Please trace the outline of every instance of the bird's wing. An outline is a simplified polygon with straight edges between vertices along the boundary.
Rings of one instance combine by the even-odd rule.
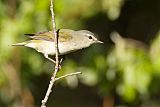
[[[31,39],[42,40],[50,41],[54,41],[54,37],[52,32],[51,31],[47,32],[48,31],[44,32],[39,32],[35,34],[24,34],[30,37]]]
[[[73,36],[74,32],[73,34],[74,31],[69,29],[62,29],[58,30],[57,34],[58,32],[58,39],[61,43],[62,42],[70,41],[74,35]]]
[[[49,32],[45,31],[47,32],[39,32],[35,34],[24,34],[28,36],[32,39],[39,40],[54,41],[54,38],[53,31],[47,31]],[[58,41],[60,42],[64,42],[70,40],[72,38],[71,33],[73,32],[71,32],[66,29],[59,29],[61,30],[57,31],[58,35]]]

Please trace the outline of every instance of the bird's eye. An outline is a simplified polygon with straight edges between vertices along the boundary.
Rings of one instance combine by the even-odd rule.
[[[92,39],[91,35],[90,37],[89,35],[89,39]]]

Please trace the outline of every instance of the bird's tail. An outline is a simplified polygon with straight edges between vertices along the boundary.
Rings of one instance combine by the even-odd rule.
[[[20,43],[13,44],[10,46],[23,46],[27,44],[26,42],[24,42]]]

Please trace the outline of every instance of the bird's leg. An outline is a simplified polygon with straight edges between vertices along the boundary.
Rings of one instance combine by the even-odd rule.
[[[65,61],[65,55],[62,55],[59,62],[60,69],[61,69],[61,65],[63,61],[64,59]]]
[[[60,60],[60,65],[64,59],[65,61],[65,55],[61,55]]]
[[[52,59],[47,55],[49,54],[44,54],[44,57],[49,60],[55,64],[56,64],[56,61]],[[61,69],[61,65],[63,58],[61,58],[59,65],[59,69]]]
[[[59,64],[60,62],[60,66],[62,64],[63,58],[61,58]]]
[[[56,63],[56,61],[50,58],[49,58],[48,54],[44,54],[44,57],[54,63]]]

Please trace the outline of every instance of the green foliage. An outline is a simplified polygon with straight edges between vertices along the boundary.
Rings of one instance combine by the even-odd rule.
[[[156,37],[153,41],[150,48],[150,54],[151,60],[153,64],[154,68],[157,73],[160,73],[160,48],[159,44],[160,42],[160,30],[157,35],[156,36]]]
[[[123,6],[124,0],[102,0],[102,5],[104,12],[106,12],[109,18],[109,19],[114,20],[118,18],[120,14],[121,8]]]
[[[115,43],[115,49],[113,50],[114,52],[112,57],[114,57],[116,61],[116,65],[114,65],[118,67],[115,69],[121,73],[122,73],[122,80],[118,86],[117,88],[117,92],[121,95],[127,100],[130,101],[132,101],[136,98],[136,94],[137,92],[143,95],[148,93],[148,89],[150,82],[151,84],[152,68],[152,64],[149,57],[148,50],[145,50],[142,45],[145,45],[137,41],[128,39],[124,39],[117,34],[113,34],[112,37],[112,38]],[[111,62],[110,64],[112,64]]]

